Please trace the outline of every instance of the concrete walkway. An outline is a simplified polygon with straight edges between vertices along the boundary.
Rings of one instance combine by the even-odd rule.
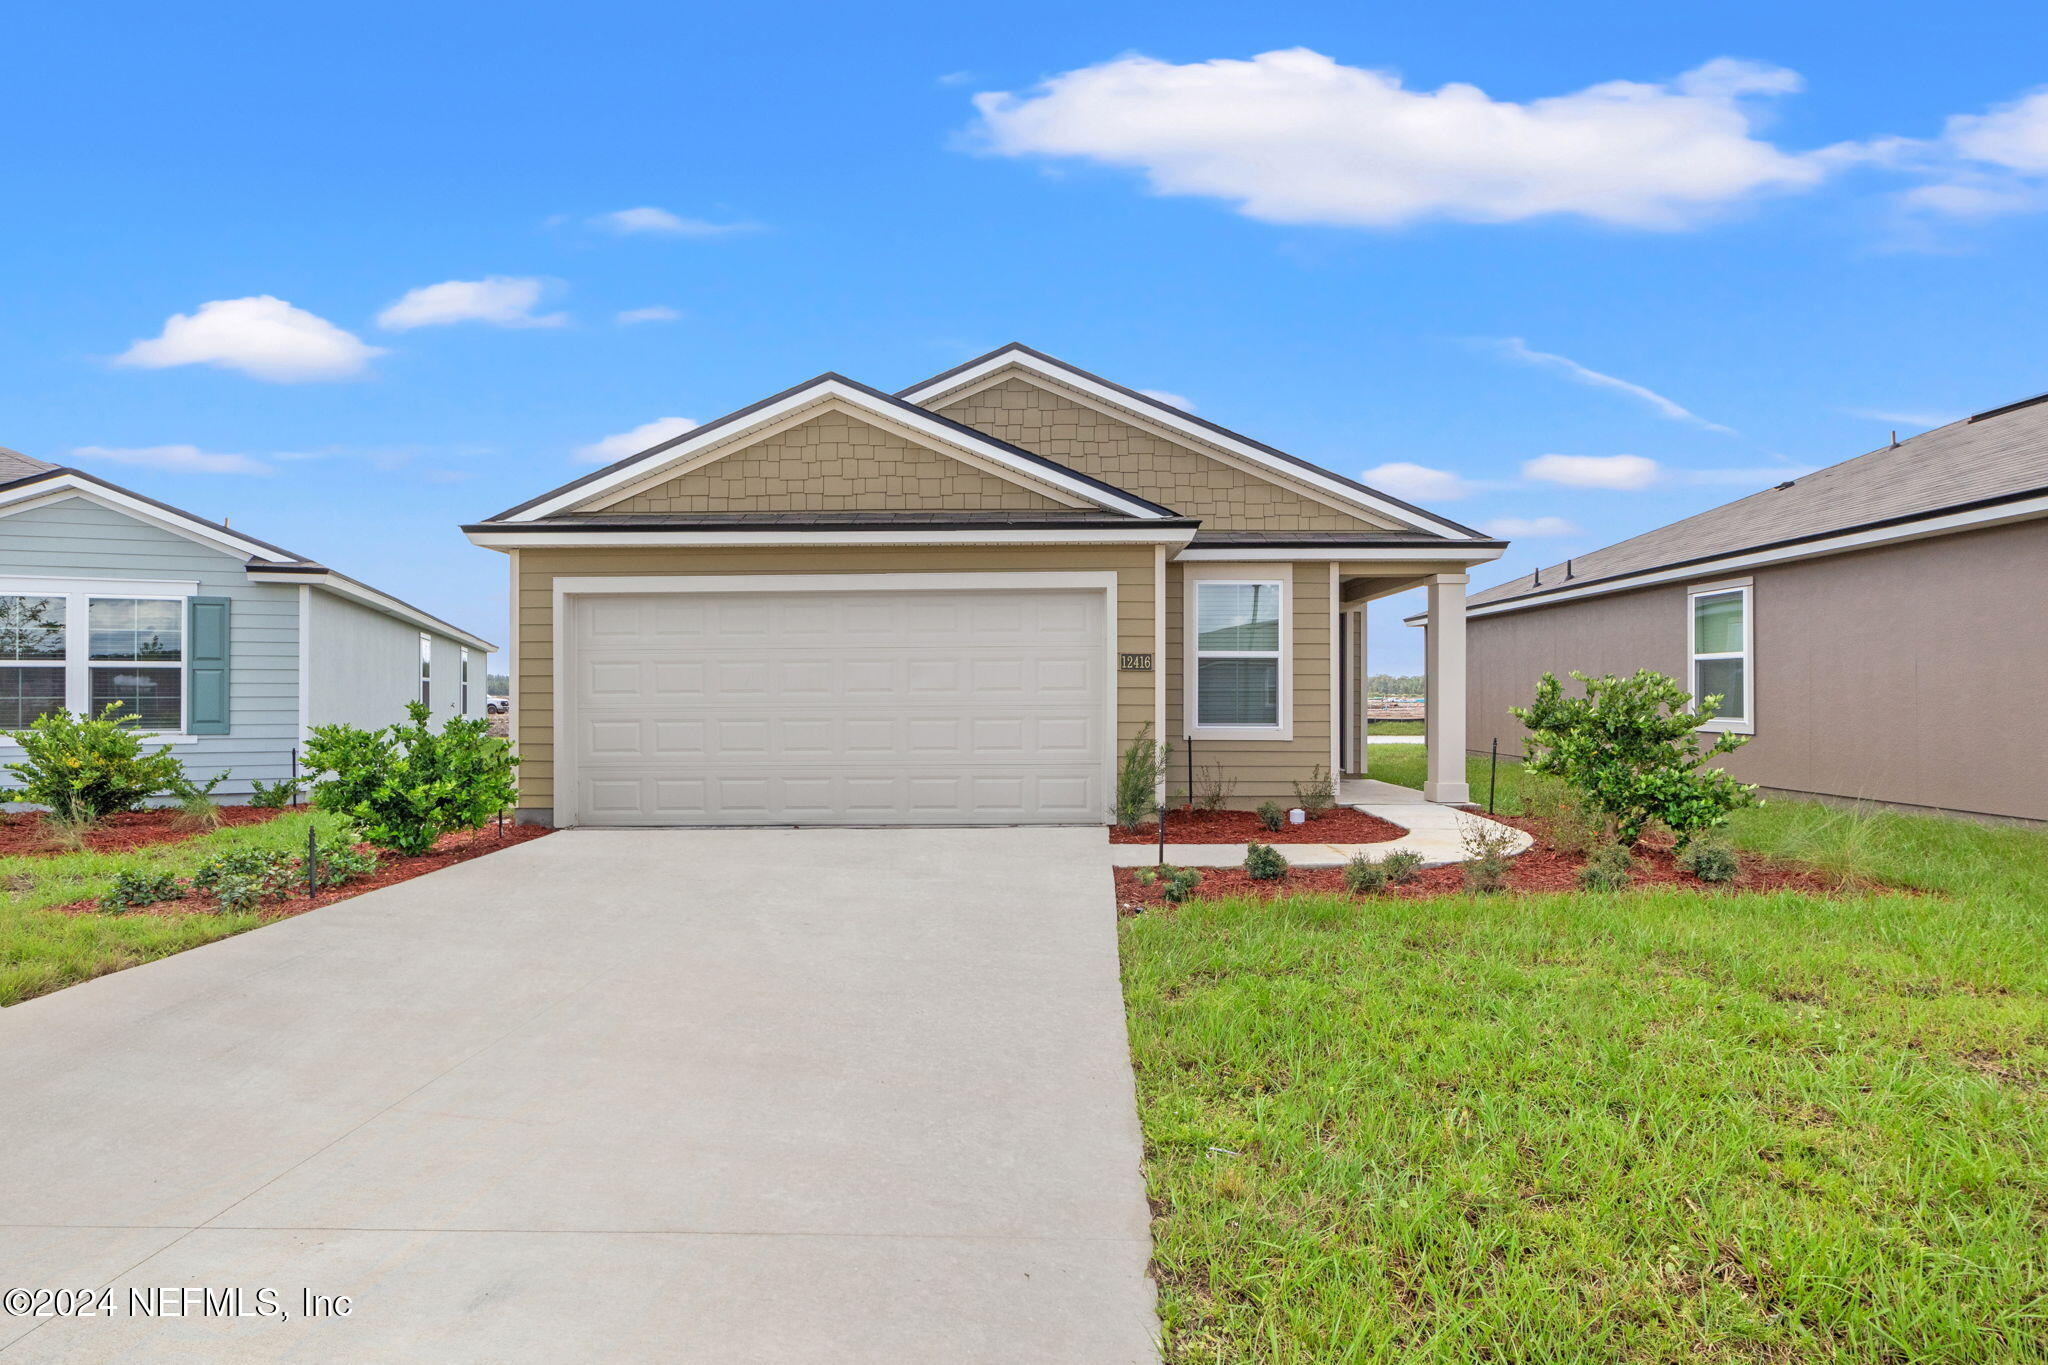
[[[1343,780],[1339,786],[1340,803],[1401,826],[1407,832],[1399,839],[1367,844],[1276,844],[1292,866],[1310,868],[1341,866],[1360,853],[1376,858],[1395,851],[1413,851],[1423,856],[1425,867],[1461,862],[1466,856],[1462,840],[1467,821],[1486,819],[1485,815],[1459,807],[1426,801],[1416,789],[1367,778]],[[1167,843],[1165,861],[1176,866],[1220,868],[1241,866],[1247,849],[1244,844]],[[1118,867],[1153,866],[1160,860],[1157,844],[1111,844],[1111,858]],[[1514,835],[1511,855],[1526,851],[1534,841],[1528,834],[1504,826]]]
[[[1155,1360],[1148,1231],[1103,836],[1099,830],[570,831],[0,1012],[0,1289],[116,1286],[113,1317],[0,1319],[0,1362],[136,1360],[863,1362],[1138,1362]],[[200,1290],[240,1289],[247,1314],[267,1288],[290,1318],[207,1316]],[[129,1288],[192,1287],[183,1318],[133,1316]],[[301,1317],[305,1292],[351,1299],[348,1316]]]

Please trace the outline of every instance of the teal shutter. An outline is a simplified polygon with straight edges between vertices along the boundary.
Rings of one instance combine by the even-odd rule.
[[[231,599],[223,597],[193,597],[188,603],[186,733],[198,735],[222,735],[230,733],[230,621]]]

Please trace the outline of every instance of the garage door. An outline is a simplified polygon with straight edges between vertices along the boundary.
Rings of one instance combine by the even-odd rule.
[[[599,595],[572,598],[569,715],[576,823],[621,825],[1091,823],[1104,819],[1109,751],[1105,604],[1099,591],[896,591]]]

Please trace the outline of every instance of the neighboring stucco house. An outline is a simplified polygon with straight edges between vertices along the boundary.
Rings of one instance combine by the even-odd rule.
[[[1524,732],[1506,709],[1528,701],[1541,673],[1624,674],[1647,667],[1690,682],[1696,696],[1725,695],[1714,726],[1753,737],[1725,762],[1730,773],[1775,792],[2048,822],[2048,395],[1981,413],[1472,596],[1469,606],[1471,748],[1520,755]]]
[[[96,712],[117,699],[170,745],[193,777],[229,771],[215,798],[247,797],[252,780],[276,781],[290,776],[293,752],[312,725],[344,722],[372,728],[404,720],[406,702],[425,699],[437,716],[483,714],[489,642],[313,561],[81,472],[0,449],[0,731],[21,728],[49,709]],[[19,748],[0,737],[0,764],[19,757]]]
[[[1174,742],[1177,786],[1187,757],[1236,781],[1236,804],[1286,797],[1315,770],[1358,769],[1367,600],[1423,584],[1445,627],[1431,633],[1430,668],[1450,696],[1462,697],[1462,600],[1467,566],[1499,556],[1503,543],[1037,352],[1013,344],[891,395],[828,373],[463,529],[474,542],[509,554],[513,605],[513,707],[524,818],[561,824],[1094,823],[1107,818],[1117,754],[1145,733]],[[1458,706],[1431,709],[1441,752],[1463,755]],[[1464,800],[1462,761],[1430,772],[1433,796]]]

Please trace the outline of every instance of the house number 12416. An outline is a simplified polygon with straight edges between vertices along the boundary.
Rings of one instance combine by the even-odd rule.
[[[1150,653],[1122,653],[1120,657],[1120,671],[1153,672],[1154,656]]]

